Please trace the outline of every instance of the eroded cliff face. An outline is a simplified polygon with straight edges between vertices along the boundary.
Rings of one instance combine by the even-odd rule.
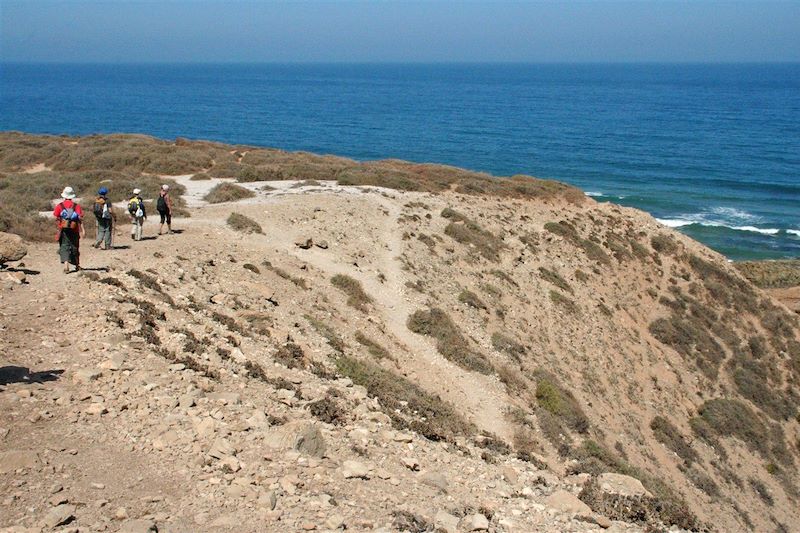
[[[176,223],[182,232],[107,252],[85,251],[82,266],[101,269],[64,277],[49,245],[33,245],[26,260],[29,284],[8,286],[2,294],[6,365],[66,371],[39,385],[8,379],[0,398],[10,415],[3,451],[34,450],[19,466],[32,480],[19,486],[5,473],[2,489],[20,526],[38,525],[54,502],[45,489],[64,473],[89,472],[77,482],[61,482],[66,506],[101,499],[110,503],[68,509],[84,525],[115,519],[109,508],[124,507],[127,516],[181,529],[224,530],[269,521],[270,527],[336,529],[332,516],[351,529],[390,528],[415,531],[436,524],[460,530],[484,526],[495,531],[582,530],[611,526],[622,530],[669,526],[720,531],[790,529],[797,520],[800,350],[797,316],[740,276],[723,258],[637,211],[576,197],[571,189],[521,177],[515,190],[483,176],[465,189],[457,169],[384,162],[368,167],[338,159],[188,142],[161,149],[182,161],[182,148],[211,156],[171,172],[191,216]],[[253,195],[233,203],[208,204],[204,194],[227,178],[215,177],[219,157],[238,173],[248,164],[307,181],[239,181]],[[297,161],[334,165],[334,174],[304,175]],[[47,164],[58,180],[64,151],[25,164]],[[50,450],[60,434],[75,455]],[[351,183],[344,168],[370,180]],[[104,484],[102,495],[92,496],[91,482]],[[66,300],[75,301],[74,312],[62,313]],[[126,142],[161,143],[125,136]]]

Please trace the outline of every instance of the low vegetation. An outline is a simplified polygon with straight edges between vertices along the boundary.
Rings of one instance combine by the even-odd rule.
[[[363,312],[367,310],[367,305],[371,303],[372,299],[364,290],[359,281],[347,275],[339,274],[331,278],[331,284],[335,287],[343,292],[348,297],[347,302],[348,305]]]
[[[521,362],[527,351],[526,347],[518,342],[513,338],[505,334],[498,332],[494,332],[491,337],[492,346],[501,353],[504,353],[509,356],[517,362]]]
[[[336,359],[337,370],[342,375],[351,379],[354,383],[365,387],[371,397],[377,397],[384,411],[392,420],[394,425],[400,428],[408,428],[432,440],[452,441],[458,436],[467,436],[475,433],[475,428],[456,413],[453,407],[437,396],[431,395],[410,381],[373,363],[343,355]]]
[[[417,311],[410,316],[408,322],[408,328],[413,332],[435,338],[437,349],[440,354],[450,361],[468,370],[475,371],[485,374],[489,374],[493,371],[491,363],[481,354],[474,351],[470,348],[466,339],[461,333],[451,319],[443,310],[436,308]]]
[[[535,373],[536,385],[535,395],[538,407],[548,412],[567,428],[578,433],[586,433],[590,425],[586,415],[571,392],[564,388],[554,376],[546,371],[540,370]]]
[[[458,301],[473,308],[483,310],[487,309],[486,305],[476,294],[471,291],[464,289],[459,294]]]
[[[578,305],[571,299],[552,289],[549,293],[550,300],[557,305],[561,307],[571,314],[579,314],[580,312]]]
[[[240,232],[250,234],[263,234],[263,229],[256,221],[244,215],[235,212],[230,214],[226,221],[229,226],[233,229]]]
[[[590,260],[603,264],[610,264],[610,258],[600,245],[589,239],[581,237],[576,228],[568,221],[563,220],[558,222],[549,222],[545,224],[544,228],[551,233],[561,236],[583,251]]]
[[[684,461],[689,466],[698,460],[698,454],[691,446],[679,429],[666,418],[661,416],[655,416],[649,425],[653,433],[655,438]]]
[[[445,218],[452,220],[445,228],[445,234],[460,243],[470,247],[474,251],[488,260],[494,262],[498,262],[500,257],[500,253],[505,247],[503,241],[492,233],[484,229],[475,222],[469,219],[463,215],[451,209],[446,209],[440,214]]]
[[[355,333],[355,338],[358,343],[365,347],[370,354],[377,359],[394,359],[386,349],[375,341],[364,335],[360,330]]]
[[[777,260],[771,261],[738,262],[733,264],[741,274],[756,286],[763,288],[783,288],[794,287],[800,285],[800,260]]]
[[[566,292],[570,293],[574,292],[572,288],[566,280],[560,275],[556,272],[552,270],[548,269],[544,267],[539,267],[539,272],[541,277],[546,281],[552,284]]]
[[[234,202],[243,199],[254,197],[255,193],[241,186],[232,183],[224,182],[216,185],[205,195],[204,200],[212,204],[230,202]]]

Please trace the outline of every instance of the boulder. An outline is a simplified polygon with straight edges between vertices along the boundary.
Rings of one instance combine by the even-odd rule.
[[[295,421],[283,425],[272,428],[266,432],[264,440],[265,445],[273,449],[282,451],[295,450],[312,457],[323,457],[326,449],[324,438],[318,427],[313,423],[305,421]]]
[[[302,249],[310,249],[313,245],[313,239],[308,237],[302,237],[295,240],[294,245]]]
[[[474,531],[488,531],[489,527],[489,521],[483,514],[472,514],[464,517],[461,521],[461,528],[465,531],[471,532]]]
[[[459,519],[455,516],[443,510],[439,510],[434,517],[434,526],[437,531],[442,531],[445,533],[457,533],[458,529]]]
[[[369,475],[369,468],[365,465],[357,461],[349,460],[345,460],[342,465],[341,472],[346,479],[355,478],[367,479]]]
[[[43,520],[44,526],[52,529],[56,527],[70,522],[75,518],[74,514],[77,506],[69,504],[61,504],[50,510],[45,516]]]
[[[599,475],[597,480],[600,488],[604,493],[626,497],[652,497],[651,493],[647,491],[639,480],[630,476],[614,473],[604,473]]]
[[[592,511],[589,506],[568,491],[562,490],[557,490],[545,499],[545,504],[551,508],[565,513],[587,515],[591,515]]]
[[[0,264],[20,260],[27,255],[27,248],[24,244],[20,236],[4,232],[0,232]]]

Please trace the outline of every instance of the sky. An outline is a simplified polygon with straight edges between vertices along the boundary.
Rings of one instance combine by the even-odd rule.
[[[160,1],[90,0],[0,0],[0,60],[16,62],[201,62],[663,62],[800,62],[800,0],[782,1],[641,0],[621,2],[604,0],[519,2],[501,1],[312,1],[164,0]]]

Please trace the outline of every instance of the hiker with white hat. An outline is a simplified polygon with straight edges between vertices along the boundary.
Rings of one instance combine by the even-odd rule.
[[[128,211],[131,217],[132,222],[131,231],[131,238],[137,241],[142,240],[142,227],[144,222],[147,218],[144,202],[141,196],[141,189],[137,188],[133,188],[133,194],[128,203]]]
[[[58,236],[60,261],[64,264],[64,273],[70,273],[70,264],[75,265],[76,271],[80,271],[80,254],[79,250],[80,238],[85,236],[85,230],[83,224],[83,214],[81,206],[75,201],[76,195],[72,187],[66,186],[61,194],[63,200],[55,207],[53,214],[57,221],[59,231]]]
[[[158,234],[162,236],[164,223],[166,222],[169,234],[173,233],[171,226],[172,214],[172,201],[169,192],[169,184],[162,184],[156,207],[160,217],[160,226]]]

